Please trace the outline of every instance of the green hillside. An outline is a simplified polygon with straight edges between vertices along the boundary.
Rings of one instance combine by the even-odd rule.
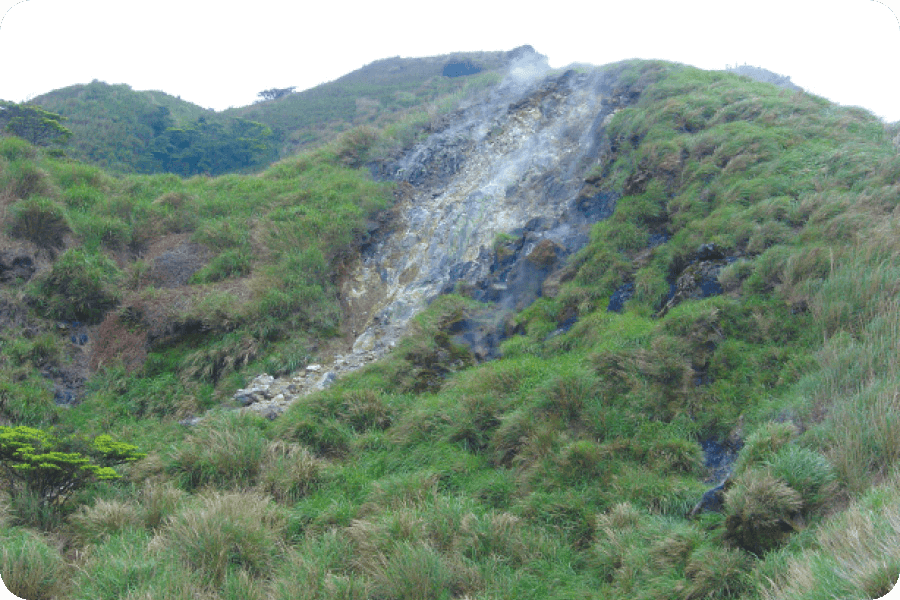
[[[66,150],[74,158],[96,165],[107,170],[119,172],[134,172],[148,169],[148,146],[153,138],[169,126],[184,126],[202,117],[212,117],[214,112],[158,91],[135,91],[125,84],[111,85],[97,80],[89,84],[73,85],[36,97],[30,102],[67,118],[65,124],[74,134]]]
[[[510,60],[525,50],[518,49],[508,52],[473,52],[414,59],[392,58],[376,61],[336,80],[280,99],[261,102],[245,107],[230,109],[224,113],[264,123],[277,132],[283,144],[282,156],[333,139],[336,134],[352,126],[365,125],[381,126],[411,109],[421,109],[445,96],[459,92],[472,77],[493,82],[505,71]],[[460,65],[447,71],[454,76],[444,76],[444,70],[449,66]]]
[[[337,290],[348,259],[365,243],[402,189],[374,181],[361,165],[390,156],[426,130],[428,111],[389,123],[388,83],[351,82],[385,108],[379,119],[250,176],[115,175],[8,137],[0,138],[0,426],[0,456],[6,488],[0,498],[0,574],[11,591],[24,598],[399,599],[502,598],[775,599],[876,598],[888,593],[900,575],[900,185],[899,129],[862,110],[740,77],[657,61],[629,61],[602,68],[617,79],[617,98],[629,98],[610,123],[611,148],[584,183],[622,195],[612,216],[594,226],[589,244],[570,260],[558,289],[514,316],[499,359],[479,364],[451,335],[479,304],[459,294],[436,298],[390,355],[295,403],[274,422],[232,409],[231,395],[259,373],[289,373],[346,340]],[[715,447],[735,454],[734,471],[717,495],[707,459]],[[58,406],[53,392],[80,374],[87,376],[79,405]],[[72,483],[64,502],[50,492],[47,481]],[[708,491],[722,511],[692,511]],[[178,421],[211,410],[203,421],[189,428]]]
[[[339,79],[302,92],[217,113],[158,91],[136,91],[124,84],[112,85],[99,81],[60,89],[35,98],[29,102],[66,117],[65,125],[74,133],[65,151],[72,157],[113,172],[130,173],[170,172],[182,175],[256,171],[281,157],[334,140],[343,131],[359,125],[382,127],[401,118],[418,119],[423,111],[440,112],[440,104],[454,103],[454,97],[480,80],[483,84],[495,82],[518,51],[465,53],[418,59],[385,59],[366,66]]]

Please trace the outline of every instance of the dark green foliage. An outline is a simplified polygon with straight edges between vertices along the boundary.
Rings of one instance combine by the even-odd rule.
[[[119,476],[112,467],[142,458],[145,454],[139,453],[135,446],[114,440],[108,435],[100,435],[89,441],[72,436],[60,436],[54,432],[23,426],[10,427],[0,427],[0,463],[10,489],[17,490],[21,484],[28,492],[36,495],[43,505],[64,504],[72,494],[90,482],[115,479]]]
[[[38,106],[23,104],[18,104],[2,101],[0,105],[0,126],[4,126],[5,130],[13,135],[21,138],[36,146],[44,146],[52,144],[65,144],[72,135],[72,132],[60,123],[66,119],[60,115],[47,111]]]
[[[113,171],[130,172],[143,170],[150,156],[148,150],[150,141],[170,127],[195,121],[200,117],[210,115],[210,111],[160,92],[135,92],[127,85],[110,85],[97,80],[89,84],[70,86],[35,98],[32,103],[68,117],[67,123],[73,134],[67,150],[71,156]]]
[[[36,304],[51,318],[69,321],[85,321],[95,323],[102,319],[105,313],[117,304],[119,297],[119,291],[115,286],[122,274],[113,261],[100,254],[90,254],[80,249],[76,248],[65,251],[47,273],[40,277],[33,287]]]
[[[201,117],[196,122],[179,128],[171,127],[159,132],[149,143],[149,157],[144,168],[148,171],[167,172],[185,176],[200,174],[215,175],[248,169],[270,161],[272,156],[267,140],[271,135],[271,130],[262,124],[242,119],[233,119],[226,121]]]

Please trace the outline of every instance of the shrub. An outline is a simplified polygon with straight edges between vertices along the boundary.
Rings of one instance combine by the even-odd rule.
[[[96,323],[102,320],[103,316],[119,302],[119,291],[115,286],[122,274],[113,261],[99,254],[90,254],[78,248],[65,251],[45,275],[39,277],[32,289],[36,297],[36,302],[48,317],[61,320]]]
[[[101,544],[92,547],[82,554],[86,558],[78,570],[72,587],[77,591],[77,598],[90,598],[94,600],[114,600],[127,597],[131,598],[137,596],[136,591],[144,589],[159,571],[170,571],[177,569],[177,565],[167,564],[160,565],[158,557],[148,552],[149,536],[145,531],[132,529],[124,531]],[[173,595],[167,597],[192,597],[189,595]]]
[[[0,135],[0,156],[9,161],[15,161],[23,159],[31,159],[35,157],[37,153],[36,148],[24,140],[14,136]]]
[[[137,507],[133,504],[116,500],[109,500],[99,499],[93,506],[81,506],[78,511],[69,516],[69,521],[76,538],[82,545],[95,544],[128,527],[138,527],[142,524]]]
[[[392,422],[392,409],[385,400],[383,395],[373,390],[355,390],[346,392],[343,396],[343,402],[340,409],[339,418],[350,425],[356,432],[363,432],[372,428],[383,430],[388,428]]]
[[[174,513],[186,496],[185,492],[175,487],[171,482],[159,483],[145,481],[143,487],[138,490],[139,514],[145,527],[151,529],[156,529],[160,527],[168,516]]]
[[[740,597],[743,592],[750,588],[750,580],[748,573],[752,564],[751,558],[739,549],[703,546],[693,552],[684,569],[685,576],[689,582],[682,593],[685,600],[691,600]]]
[[[266,459],[260,477],[260,488],[265,492],[272,495],[276,501],[292,504],[315,489],[321,480],[322,461],[314,457],[304,448],[295,444],[288,444],[281,442],[271,442],[266,449]]]
[[[0,415],[11,422],[22,425],[40,426],[54,421],[57,417],[57,408],[54,402],[53,393],[47,384],[46,380],[34,371],[23,379],[18,375],[13,375],[10,370],[0,369]]]
[[[1,180],[0,184],[4,184],[8,194],[17,199],[27,199],[34,195],[53,195],[53,188],[49,180],[49,175],[29,160],[16,160],[9,163]]]
[[[446,599],[449,593],[455,597],[465,590],[461,589],[465,573],[454,569],[440,554],[425,544],[403,542],[398,544],[387,554],[368,565],[368,573],[372,580],[373,586],[371,597],[377,599],[410,600]]]
[[[788,422],[781,423],[771,422],[762,426],[747,437],[735,466],[735,473],[739,474],[750,467],[770,459],[797,434],[796,426]]]
[[[75,231],[86,247],[95,251],[101,247],[113,250],[122,249],[133,242],[133,228],[120,217],[90,214],[80,217],[73,217]]]
[[[204,267],[195,273],[191,278],[190,283],[212,283],[232,277],[240,277],[248,275],[251,271],[251,255],[246,249],[229,249],[216,256]]]
[[[64,244],[64,236],[70,229],[64,209],[52,200],[41,197],[32,197],[15,203],[10,208],[9,222],[7,226],[10,234],[14,237],[30,241],[36,245],[45,248],[62,248]]]
[[[91,442],[71,436],[64,437],[52,432],[24,426],[12,427],[0,427],[0,464],[12,489],[22,486],[37,496],[43,505],[62,504],[76,491],[94,480],[112,480],[120,477],[111,466],[136,460],[144,456],[134,445],[114,441],[109,435],[96,436]]]

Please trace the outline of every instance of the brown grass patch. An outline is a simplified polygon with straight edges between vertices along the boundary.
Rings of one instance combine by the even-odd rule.
[[[119,362],[129,371],[134,371],[142,366],[147,357],[146,332],[133,324],[126,322],[118,313],[109,313],[97,329],[94,336],[90,358],[90,367],[92,371],[96,371],[102,366],[110,365]]]

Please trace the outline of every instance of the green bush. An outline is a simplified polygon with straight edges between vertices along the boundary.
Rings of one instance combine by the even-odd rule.
[[[321,481],[322,461],[314,457],[304,448],[295,444],[288,444],[281,442],[273,442],[267,447],[266,458],[260,477],[260,487],[277,501],[292,504],[315,489]]]
[[[38,277],[32,289],[37,304],[48,317],[68,321],[85,321],[89,323],[97,323],[103,318],[107,311],[115,307],[119,300],[120,292],[116,286],[122,274],[113,261],[101,254],[90,254],[79,248],[74,248],[63,253],[47,273]]]
[[[58,416],[53,392],[46,379],[41,376],[38,371],[33,370],[25,376],[20,369],[0,369],[0,415],[11,422],[22,425],[41,426],[55,421]]]
[[[234,277],[241,277],[247,275],[251,272],[252,255],[244,249],[229,249],[217,255],[205,266],[192,276],[190,283],[211,283]]]
[[[23,159],[30,159],[35,157],[37,153],[36,148],[24,140],[16,136],[0,135],[0,156],[9,161],[15,161]]]
[[[837,479],[836,472],[825,456],[811,449],[789,444],[781,449],[765,463],[771,470],[774,475],[784,481],[801,495],[805,507],[811,507],[820,504],[832,490],[832,485]]]
[[[81,240],[85,248],[94,251],[104,248],[112,250],[121,250],[133,242],[133,228],[121,218],[113,216],[90,214],[85,214],[73,218],[73,227],[75,232]]]
[[[74,513],[68,516],[68,521],[76,539],[83,545],[101,543],[106,539],[128,528],[138,528],[142,526],[141,517],[138,507],[132,503],[113,500],[98,499],[92,506],[83,505]]]
[[[769,422],[757,429],[746,438],[735,466],[735,474],[739,474],[752,467],[770,459],[797,435],[797,428],[791,422]]]
[[[54,195],[54,188],[47,172],[28,159],[11,161],[0,177],[0,188],[5,188],[7,194],[13,198],[22,200],[41,195],[50,196]]]

